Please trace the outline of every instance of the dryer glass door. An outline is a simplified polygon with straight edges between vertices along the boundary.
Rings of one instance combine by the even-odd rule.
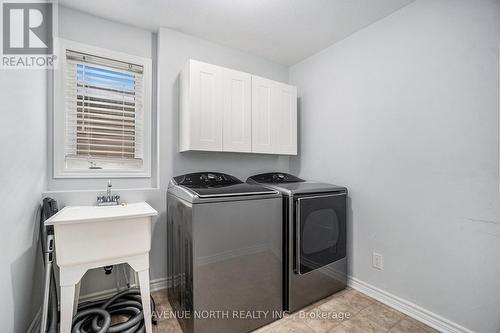
[[[297,198],[295,204],[295,244],[294,248],[295,256],[294,269],[297,274],[304,274],[334,262],[345,257],[346,253],[346,193],[331,193],[306,196]]]

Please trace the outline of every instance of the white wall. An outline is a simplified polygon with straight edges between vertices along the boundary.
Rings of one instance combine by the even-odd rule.
[[[152,48],[152,32],[150,31],[124,24],[119,23],[88,14],[62,6],[58,6],[59,11],[58,16],[59,20],[58,33],[61,38],[76,39],[78,42],[90,44],[95,46],[128,53],[133,55],[152,58],[154,55]]]
[[[25,332],[38,308],[41,297],[41,256],[38,241],[38,226],[37,209],[40,204],[40,195],[46,184],[46,147],[47,111],[47,77],[45,71],[24,69],[15,70],[0,70],[0,111],[1,115],[0,126],[0,206],[1,216],[0,220],[2,233],[0,263],[2,270],[0,277],[0,285],[3,302],[0,313],[0,327],[2,332]]]
[[[345,185],[349,188],[351,199],[349,233],[350,274],[356,278],[423,307],[476,332],[498,332],[500,325],[500,232],[498,123],[500,2],[491,0],[420,0],[290,68],[290,83],[297,85],[300,99],[301,127],[300,158],[292,160],[292,170],[301,176]],[[380,271],[371,268],[372,251],[384,254],[386,270]]]
[[[269,156],[250,154],[192,152],[179,154],[178,149],[178,75],[188,58],[194,58],[237,69],[245,70],[262,76],[286,82],[288,78],[288,69],[284,66],[278,65],[254,56],[167,29],[161,29],[158,35],[148,31],[110,21],[60,6],[59,15],[59,37],[140,56],[152,57],[154,66],[158,65],[158,96],[154,95],[154,110],[159,112],[159,158],[158,183],[154,175],[151,179],[113,179],[114,187],[124,200],[129,202],[145,200],[161,213],[154,221],[151,260],[151,279],[162,279],[166,277],[166,193],[168,182],[173,176],[193,171],[217,171],[226,172],[245,179],[253,173],[278,169],[287,171],[289,167],[289,157]],[[48,162],[48,191],[44,194],[55,198],[61,206],[73,204],[94,204],[97,191],[105,188],[106,180],[98,179],[52,179],[52,162]],[[100,269],[87,274],[82,284],[82,295],[112,288],[116,285],[114,273],[106,277]]]

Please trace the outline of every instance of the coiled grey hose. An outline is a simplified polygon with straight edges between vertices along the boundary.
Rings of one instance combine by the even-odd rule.
[[[118,293],[109,299],[84,303],[79,306],[78,311],[73,320],[72,333],[144,333],[145,329],[140,292],[139,288],[131,288]],[[111,315],[124,315],[128,317],[127,321],[111,325]],[[151,309],[154,314],[155,308],[155,302],[151,296]]]

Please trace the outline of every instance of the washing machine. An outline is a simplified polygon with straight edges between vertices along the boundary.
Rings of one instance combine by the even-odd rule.
[[[259,184],[273,190],[279,191],[283,197],[282,213],[283,219],[282,229],[283,235],[283,302],[284,310],[294,312],[345,288],[347,283],[346,231],[347,201],[347,191],[345,187],[312,181],[307,181],[286,173],[272,172],[252,176],[247,179],[247,183],[254,184]]]
[[[277,315],[282,309],[282,197],[278,191],[259,185],[245,183],[231,175],[215,172],[199,172],[174,177],[169,184],[167,195],[167,259],[168,275],[173,283],[167,295],[184,332],[250,332],[279,318]]]

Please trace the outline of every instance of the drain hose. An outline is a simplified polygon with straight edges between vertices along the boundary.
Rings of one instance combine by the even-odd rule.
[[[72,333],[144,333],[145,329],[140,292],[139,288],[131,288],[120,292],[106,300],[82,303],[78,308],[78,312],[73,319],[73,324]],[[128,317],[126,321],[111,325],[111,315],[120,315]],[[155,312],[155,305],[154,300],[151,296],[151,311]]]
[[[47,327],[42,328],[43,332],[52,333],[57,333],[59,317],[58,312],[58,301],[54,271],[52,268],[47,274],[50,274],[50,281],[49,290]],[[50,233],[54,233],[51,231],[49,232],[43,222],[57,212],[57,205],[53,199],[49,198],[44,198],[43,204],[40,208],[40,219],[39,228],[40,234],[39,234],[43,263],[47,265],[45,253],[48,251],[47,236]]]

